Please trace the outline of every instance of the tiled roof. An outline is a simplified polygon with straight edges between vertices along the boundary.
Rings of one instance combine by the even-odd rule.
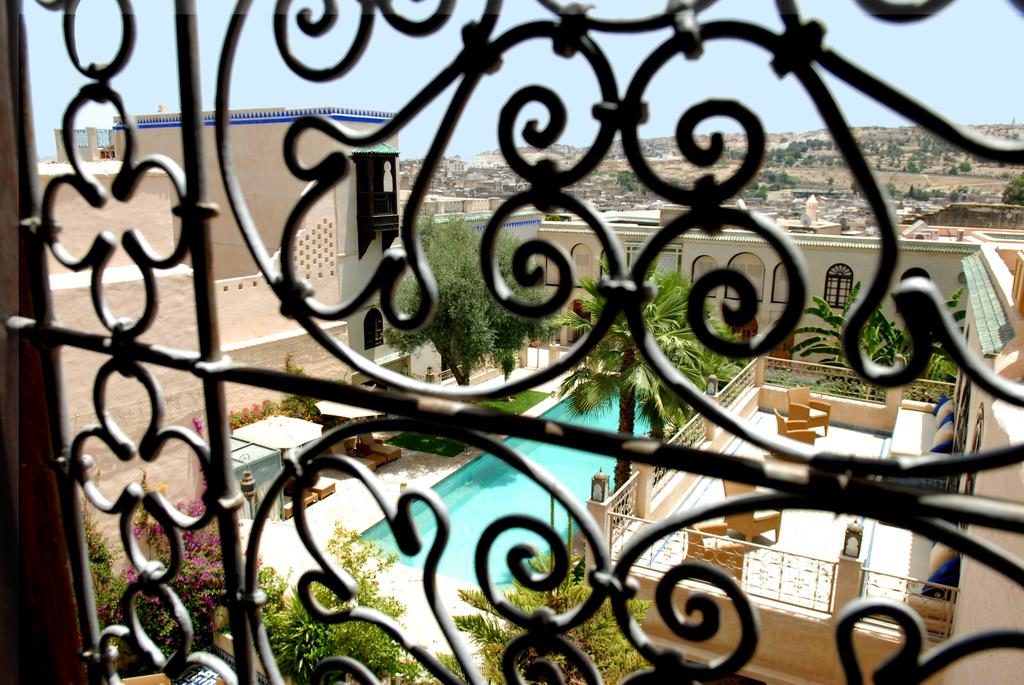
[[[986,269],[982,254],[976,254],[962,260],[966,282],[967,293],[974,313],[975,328],[981,350],[987,356],[998,354],[1013,337],[1014,331]]]
[[[352,149],[352,154],[377,155],[397,155],[399,154],[398,150],[385,143],[377,143],[373,145],[362,147],[356,147]]]

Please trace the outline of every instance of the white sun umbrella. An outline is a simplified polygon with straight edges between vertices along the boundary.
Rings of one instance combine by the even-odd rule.
[[[326,415],[349,419],[363,418],[379,415],[383,413],[377,410],[354,406],[336,402],[328,401],[319,401],[314,404],[318,408],[322,415]]]
[[[295,448],[317,439],[321,436],[323,427],[319,424],[292,417],[282,416],[272,416],[262,420],[235,430],[231,435],[235,438],[273,449],[288,449]]]

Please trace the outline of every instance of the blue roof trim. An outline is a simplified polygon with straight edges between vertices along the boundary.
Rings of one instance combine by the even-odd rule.
[[[524,228],[532,226],[537,226],[541,224],[541,219],[534,219],[530,220],[524,220],[520,221],[506,222],[501,225],[501,229],[507,229]],[[483,231],[488,224],[485,223],[474,226],[475,231]]]
[[[229,114],[228,122],[233,125],[289,123],[306,116],[321,116],[336,121],[345,121],[369,123],[385,123],[393,117],[393,113],[374,110],[361,110],[341,108],[314,108],[310,109],[286,110],[275,110],[264,112],[245,112]],[[136,117],[136,127],[140,129],[165,128],[181,127],[181,114],[172,115],[144,115]],[[203,115],[203,126],[216,126],[216,113],[209,112]],[[114,130],[124,130],[124,122],[117,122],[113,125]]]

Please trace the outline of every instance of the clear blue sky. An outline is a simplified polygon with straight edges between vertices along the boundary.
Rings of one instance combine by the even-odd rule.
[[[1007,0],[959,0],[933,18],[910,24],[893,24],[868,17],[853,0],[803,0],[798,3],[804,15],[821,18],[828,26],[826,41],[834,49],[962,124],[1024,122],[1024,15]],[[427,39],[406,38],[377,17],[371,44],[354,72],[328,85],[309,84],[290,72],[272,40],[273,0],[257,0],[245,27],[232,83],[232,108],[327,105],[397,111],[459,52],[461,27],[481,11],[485,0],[462,0],[441,32]],[[663,69],[647,89],[651,121],[640,131],[643,137],[671,135],[682,111],[708,97],[738,98],[753,108],[769,131],[799,131],[824,127],[811,103],[792,77],[779,81],[770,68],[767,53],[739,43],[718,41],[694,64],[677,58]],[[527,84],[542,83],[562,94],[569,111],[569,124],[560,142],[586,146],[596,131],[590,112],[598,93],[594,77],[581,56],[568,60],[555,56],[547,42],[535,41],[506,53],[502,70],[482,82],[466,110],[447,153],[466,157],[498,146],[495,132],[501,108],[511,94]],[[178,111],[172,0],[134,0],[138,23],[138,40],[130,67],[113,81],[133,114],[154,113],[160,103]],[[60,16],[25,0],[38,148],[41,156],[54,155],[53,129],[59,127],[65,107],[86,79],[71,67],[63,42]],[[121,30],[114,0],[83,0],[79,12],[77,39],[84,62],[106,62],[113,56]],[[226,25],[235,3],[225,0],[199,0],[203,106],[212,110],[217,66]],[[310,39],[292,28],[296,52],[320,67],[338,60],[351,42],[356,0],[340,0],[341,21],[329,38]],[[615,67],[619,90],[623,94],[639,62],[668,36],[663,32],[635,37],[599,35],[598,40]],[[908,122],[837,82],[832,86],[852,125],[897,126]],[[403,158],[423,156],[452,90],[448,90],[399,134]],[[772,0],[719,0],[701,19],[746,18],[776,30],[781,27]],[[637,17],[663,9],[666,0],[590,0],[599,16],[630,10]],[[535,0],[507,0],[499,31],[531,19],[552,16]],[[109,126],[113,109],[92,105],[80,113],[76,126]],[[395,0],[396,7],[417,17],[430,13],[438,1]],[[321,12],[320,0],[295,0],[293,13],[304,7]],[[538,106],[528,114],[544,120],[544,110]]]

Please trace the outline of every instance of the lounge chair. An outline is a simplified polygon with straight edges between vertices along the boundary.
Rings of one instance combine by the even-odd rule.
[[[740,532],[747,540],[770,531],[774,531],[776,542],[778,539],[782,513],[776,510],[764,510],[725,515],[726,528]],[[746,484],[723,480],[723,487],[727,498],[755,492],[754,486]]]
[[[831,404],[811,398],[810,388],[805,387],[791,388],[787,391],[789,408],[789,419],[807,421],[807,428],[824,427],[824,433],[827,437],[830,420]]]
[[[343,439],[341,443],[336,443],[329,448],[329,454],[336,456],[350,457],[360,462],[372,471],[376,471],[379,465],[386,463],[386,459],[383,455],[377,454],[370,456],[364,456],[359,453],[359,441],[357,437],[353,436]]]
[[[808,444],[814,445],[816,440],[819,436],[817,432],[810,429],[807,421],[800,419],[788,419],[780,414],[778,410],[774,410],[777,424],[777,433],[782,436]]]
[[[383,464],[389,463],[398,459],[402,456],[402,451],[400,447],[385,445],[381,439],[374,438],[372,434],[365,433],[358,436],[357,452],[359,456],[366,458],[373,459]]]
[[[335,481],[329,478],[321,477],[310,488],[311,491],[317,495],[317,501],[320,501],[333,494],[336,490]]]

